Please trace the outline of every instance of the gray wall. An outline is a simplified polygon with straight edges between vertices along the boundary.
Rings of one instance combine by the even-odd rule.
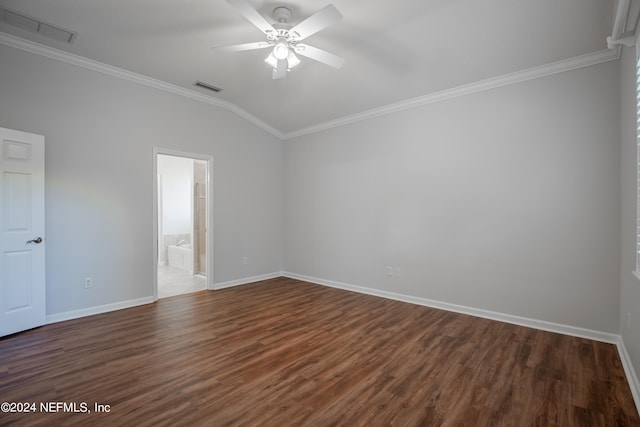
[[[60,62],[0,45],[0,126],[45,135],[46,139],[47,314],[54,314],[152,296],[153,233],[152,226],[152,147],[211,155],[214,159],[214,197],[215,283],[282,271],[282,200],[283,142],[227,110]],[[82,279],[87,276],[93,277],[94,289],[85,290]],[[242,256],[249,256],[249,266],[242,266]]]
[[[625,179],[635,179],[635,129],[630,130],[634,102],[622,93],[622,123],[619,92],[632,77],[632,65],[622,69],[622,86],[618,62],[611,62],[449,100],[289,140],[284,143],[227,110],[0,45],[0,126],[46,135],[47,259],[48,315],[152,295],[152,147],[214,155],[215,283],[281,271],[509,314],[617,334],[637,287],[625,265],[633,255],[633,237],[620,241],[620,229],[636,228],[627,211],[635,205],[635,187]],[[623,330],[626,345],[637,363],[640,344]],[[82,278],[92,275],[95,288],[85,291]],[[386,276],[386,266],[394,266],[394,276]],[[640,313],[632,312],[633,322],[640,322]],[[249,256],[249,266],[242,266],[242,256]],[[620,178],[623,182],[621,225]],[[625,142],[620,152],[620,129]]]
[[[289,140],[285,144],[285,270],[294,274],[600,331],[619,332],[620,276],[620,180],[618,63],[611,62],[453,99]],[[395,267],[392,278],[386,275],[386,266]]]
[[[623,48],[620,64],[620,101],[621,173],[621,265],[621,293],[620,330],[624,344],[628,352],[636,373],[640,372],[640,303],[640,280],[634,276],[632,272],[636,268],[635,261],[637,195],[637,158],[635,80],[635,49],[629,48]],[[628,314],[632,315],[628,326],[627,320]]]

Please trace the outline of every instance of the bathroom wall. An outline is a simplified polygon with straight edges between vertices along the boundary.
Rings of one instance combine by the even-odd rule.
[[[194,189],[193,193],[195,200],[193,204],[194,208],[193,217],[194,224],[192,241],[194,258],[194,272],[198,274],[207,274],[207,253],[206,248],[207,224],[206,220],[207,210],[207,162],[198,159],[194,163]]]
[[[160,246],[159,263],[166,263],[167,257],[167,246],[175,245],[183,241],[190,244],[193,242],[193,171],[194,159],[164,155],[158,155],[157,165],[160,196],[160,205],[158,210],[160,234]]]

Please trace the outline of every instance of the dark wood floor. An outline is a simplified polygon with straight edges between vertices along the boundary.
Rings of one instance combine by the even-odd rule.
[[[640,421],[614,345],[571,337],[281,278],[213,292],[205,291],[161,300],[154,304],[49,325],[0,340],[0,401],[74,403],[80,412],[84,401],[91,413],[0,413],[0,425],[125,425],[354,426],[629,426],[640,426]],[[94,413],[94,403],[109,405],[110,413]]]

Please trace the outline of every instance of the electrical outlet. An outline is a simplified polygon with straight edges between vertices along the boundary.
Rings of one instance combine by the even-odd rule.
[[[84,285],[85,289],[88,289],[93,287],[93,281],[91,277],[86,277],[84,280]]]
[[[387,266],[387,273],[386,273],[389,277],[393,276],[394,270],[392,266]]]
[[[243,265],[248,265],[248,257],[244,256],[246,257],[243,257],[242,261]]]

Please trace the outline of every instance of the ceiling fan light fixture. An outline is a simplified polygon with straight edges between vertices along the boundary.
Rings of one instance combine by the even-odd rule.
[[[289,54],[289,49],[285,43],[284,42],[280,42],[278,43],[277,43],[272,52],[276,59],[281,60],[287,59],[287,58]]]
[[[277,68],[277,60],[272,51],[267,58],[266,57],[265,62],[273,68]]]
[[[300,64],[300,59],[294,54],[292,50],[290,50],[287,57],[288,67],[289,70],[292,69]]]

